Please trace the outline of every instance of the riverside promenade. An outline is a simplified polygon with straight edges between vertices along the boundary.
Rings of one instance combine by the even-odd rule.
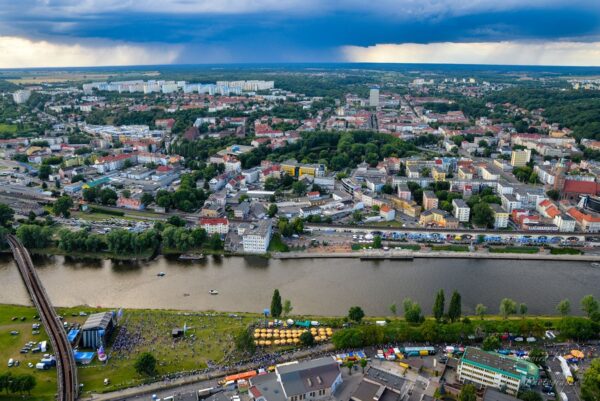
[[[466,252],[448,251],[407,251],[391,250],[387,251],[381,250],[366,250],[364,251],[338,252],[276,252],[271,254],[271,258],[284,260],[289,259],[337,258],[356,258],[366,260],[410,260],[418,258],[469,259],[524,260],[537,260],[560,261],[569,262],[573,261],[582,262],[600,262],[600,254],[566,255],[555,255],[548,253],[541,252],[537,253],[493,253],[485,251]]]

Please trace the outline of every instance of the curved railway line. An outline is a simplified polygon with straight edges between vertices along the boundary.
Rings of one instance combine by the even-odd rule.
[[[78,391],[77,369],[72,348],[68,340],[62,323],[51,304],[48,296],[40,281],[30,256],[26,249],[15,236],[8,234],[6,238],[11,249],[24,282],[32,300],[36,307],[47,332],[56,355],[58,382],[58,401],[73,401],[77,399]]]

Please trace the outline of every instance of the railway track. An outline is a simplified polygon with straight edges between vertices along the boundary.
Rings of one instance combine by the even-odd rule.
[[[62,323],[51,304],[48,296],[40,281],[30,256],[26,249],[15,236],[8,234],[6,238],[11,249],[24,282],[32,300],[38,311],[56,355],[58,383],[58,395],[57,399],[60,401],[76,401],[78,394],[78,389],[77,370],[73,352]]]

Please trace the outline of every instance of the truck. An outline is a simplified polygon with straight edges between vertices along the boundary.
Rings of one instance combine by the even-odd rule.
[[[561,367],[562,372],[568,384],[572,385],[574,383],[574,379],[570,369],[567,362],[564,357],[558,355],[557,359],[559,360]]]

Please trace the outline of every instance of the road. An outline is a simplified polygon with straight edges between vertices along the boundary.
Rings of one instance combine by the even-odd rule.
[[[7,240],[11,249],[24,282],[30,295],[32,300],[36,307],[47,332],[56,355],[58,382],[58,401],[73,401],[77,399],[78,391],[77,369],[72,349],[63,326],[54,309],[44,288],[41,283],[29,254],[25,248],[15,236],[11,235],[7,235]]]

